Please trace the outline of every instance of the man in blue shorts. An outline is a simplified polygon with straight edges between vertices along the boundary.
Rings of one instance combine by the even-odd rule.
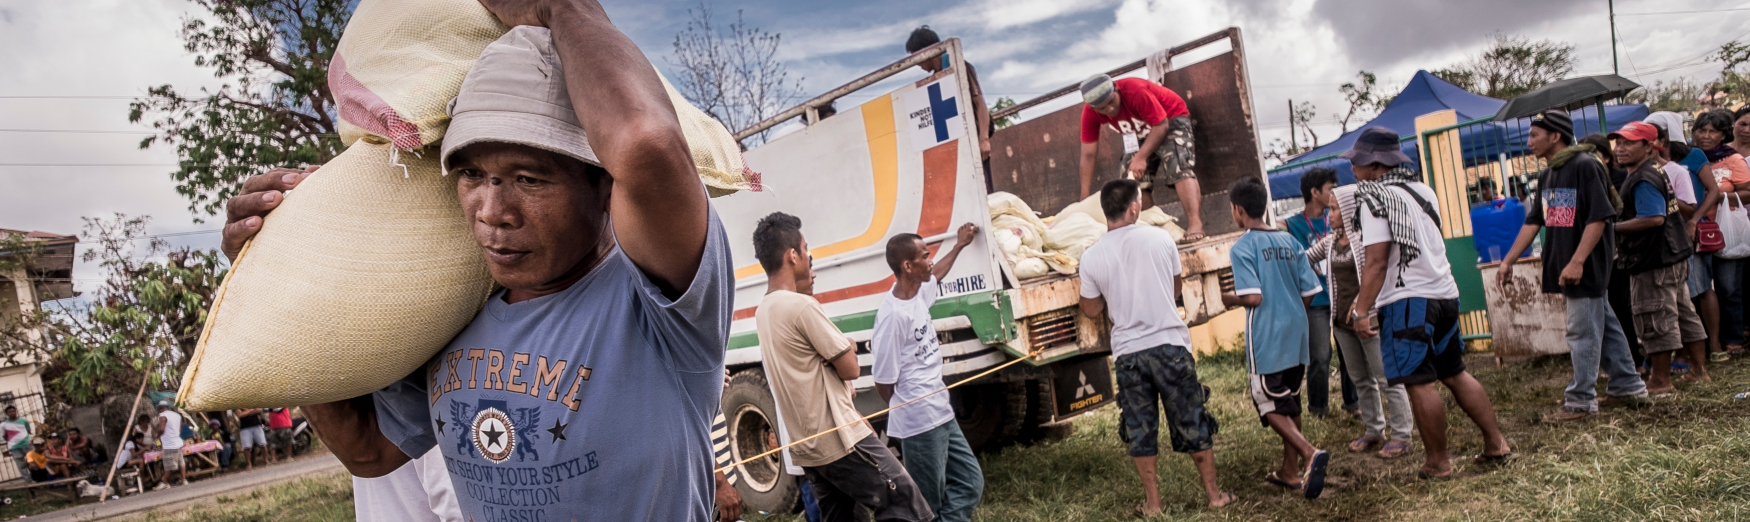
[[[1449,477],[1453,472],[1446,436],[1446,408],[1433,383],[1442,382],[1482,433],[1486,447],[1474,460],[1478,464],[1498,464],[1512,455],[1510,447],[1498,427],[1492,404],[1481,384],[1465,370],[1458,321],[1459,292],[1448,264],[1433,190],[1405,165],[1411,162],[1399,149],[1397,132],[1377,127],[1366,130],[1342,157],[1350,160],[1359,183],[1356,219],[1360,232],[1362,284],[1351,313],[1357,333],[1366,339],[1378,335],[1388,384],[1404,384],[1411,398],[1411,411],[1421,435],[1426,455],[1418,476],[1427,479]],[[1375,330],[1374,313],[1376,305],[1379,322]]]

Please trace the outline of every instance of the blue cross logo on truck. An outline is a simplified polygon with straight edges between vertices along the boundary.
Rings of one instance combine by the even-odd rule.
[[[927,86],[933,125],[937,143],[949,140],[949,131],[946,125],[947,120],[958,116],[958,109],[953,97],[943,99],[941,89],[943,82],[938,82]]]

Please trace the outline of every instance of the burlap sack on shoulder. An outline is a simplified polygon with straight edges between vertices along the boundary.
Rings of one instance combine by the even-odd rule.
[[[186,369],[178,398],[184,408],[199,411],[252,407],[303,405],[347,399],[374,392],[418,370],[474,318],[493,286],[458,199],[454,180],[440,171],[436,148],[449,122],[445,109],[481,52],[507,30],[475,0],[362,0],[349,22],[330,67],[329,80],[341,118],[341,138],[350,147],[304,181],[265,219],[263,228],[245,248],[217,292],[198,346]],[[664,80],[700,175],[712,197],[758,188],[757,177],[747,169],[738,144],[723,126],[688,103]]]

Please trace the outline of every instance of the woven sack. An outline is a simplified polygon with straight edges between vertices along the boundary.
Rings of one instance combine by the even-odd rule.
[[[743,190],[760,190],[758,175],[747,168],[739,143],[721,123],[695,107],[682,96],[659,71],[658,75],[673,105],[701,180],[712,198],[719,197]]]
[[[373,392],[417,370],[469,323],[494,288],[458,200],[454,179],[440,174],[434,154],[401,155],[402,166],[387,162],[392,145],[359,141],[302,182],[265,220],[257,237],[249,243],[220,287],[178,396],[187,409],[201,411],[250,407],[303,405],[347,399]]]
[[[503,35],[507,29],[476,0],[361,0],[348,23],[329,66],[328,80],[337,102],[342,143],[351,144],[367,136],[377,136],[403,150],[412,150],[440,141],[449,119],[445,108],[458,91],[462,81],[485,47]]]

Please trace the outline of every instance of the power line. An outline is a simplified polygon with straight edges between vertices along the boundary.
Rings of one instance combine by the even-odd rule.
[[[1618,13],[1614,16],[1645,16],[1670,15],[1731,12],[1736,11],[1750,11],[1750,8],[1728,8],[1726,9],[1700,10],[1682,11],[1649,12],[1631,13]]]
[[[0,95],[0,99],[95,99],[121,99],[132,100],[145,96],[69,96],[47,95]]]
[[[22,129],[0,128],[0,132],[37,133],[71,133],[94,134],[128,134],[145,135],[156,134],[156,132],[148,131],[99,130],[50,129]]]
[[[180,164],[172,163],[137,163],[129,164],[125,163],[107,164],[61,164],[39,163],[0,163],[0,167],[148,167],[177,166]]]

